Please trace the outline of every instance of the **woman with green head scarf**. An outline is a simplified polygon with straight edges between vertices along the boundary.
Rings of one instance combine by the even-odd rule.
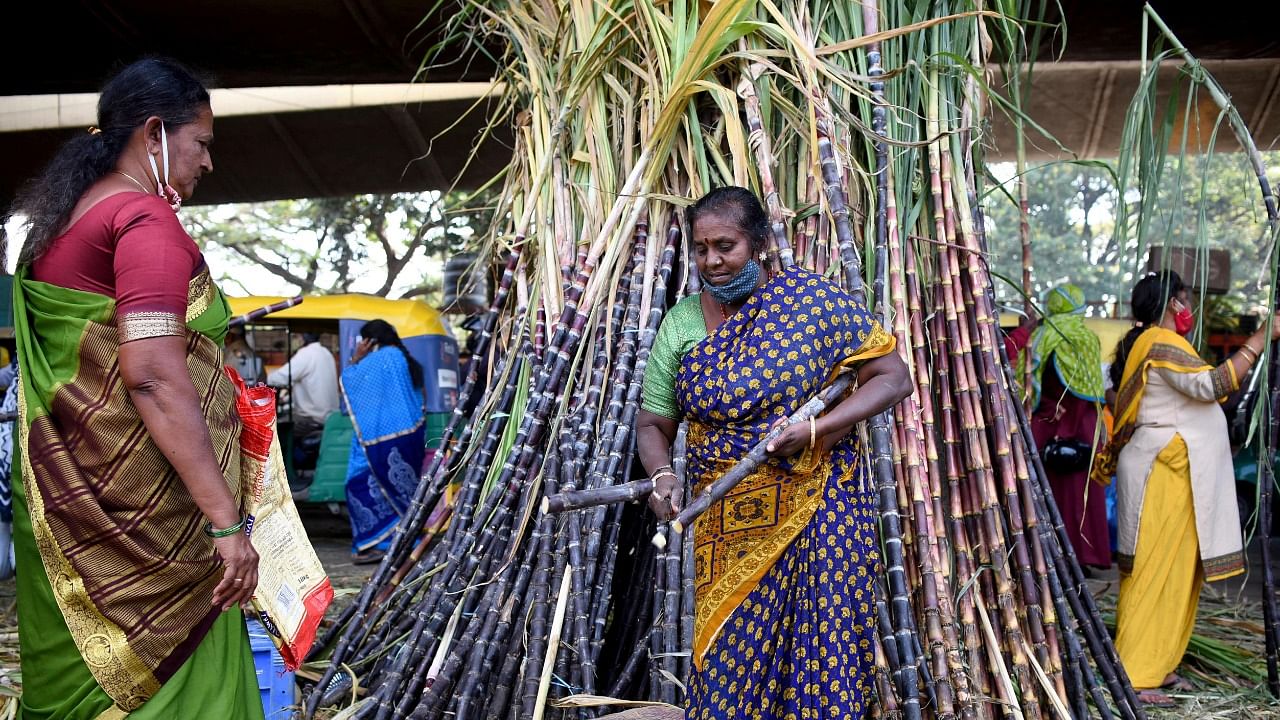
[[[1051,451],[1045,461],[1045,469],[1078,559],[1084,565],[1108,567],[1112,564],[1103,487],[1088,484],[1088,458],[1092,455],[1098,426],[1098,415],[1104,392],[1099,338],[1083,324],[1086,303],[1083,291],[1075,285],[1063,284],[1051,290],[1045,299],[1046,316],[1031,334],[1019,358],[1019,367],[1029,371],[1030,379],[1028,390],[1033,409],[1032,433],[1041,452],[1053,444],[1072,445],[1082,450],[1083,467],[1057,462]]]

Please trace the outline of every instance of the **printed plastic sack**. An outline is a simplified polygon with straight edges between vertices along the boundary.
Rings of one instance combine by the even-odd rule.
[[[314,643],[318,626],[334,596],[332,586],[307,536],[291,496],[276,430],[275,390],[263,385],[248,388],[232,368],[226,368],[227,374],[238,387],[237,409],[243,423],[240,436],[242,484],[245,496],[246,530],[259,557],[258,584],[251,602],[290,671],[296,670]]]

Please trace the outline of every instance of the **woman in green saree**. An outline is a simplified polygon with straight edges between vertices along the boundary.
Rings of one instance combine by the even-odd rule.
[[[195,244],[174,215],[204,173],[211,172],[212,115],[207,90],[187,69],[169,60],[151,58],[129,65],[104,86],[98,106],[99,127],[69,141],[18,197],[9,214],[24,219],[26,232],[14,285],[15,332],[21,365],[19,443],[21,483],[15,483],[15,542],[18,565],[18,615],[24,688],[20,716],[27,718],[259,718],[263,716],[241,605],[249,600],[257,582],[257,556],[243,530],[235,390],[223,371],[221,346],[230,313]]]

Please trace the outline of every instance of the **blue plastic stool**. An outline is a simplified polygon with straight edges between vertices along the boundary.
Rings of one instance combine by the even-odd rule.
[[[295,704],[295,678],[293,672],[287,672],[282,658],[272,642],[271,637],[257,620],[246,617],[250,642],[264,713],[267,720],[286,720],[292,717]]]

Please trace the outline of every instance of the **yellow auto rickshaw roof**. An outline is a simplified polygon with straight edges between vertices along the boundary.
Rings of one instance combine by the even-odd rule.
[[[266,315],[264,320],[367,320],[382,319],[394,326],[400,336],[405,338],[423,335],[452,335],[442,314],[423,301],[414,299],[389,299],[365,294],[336,294],[332,295],[308,295],[300,305]],[[247,297],[227,297],[233,315],[238,316],[287,299],[281,296],[251,296]]]

